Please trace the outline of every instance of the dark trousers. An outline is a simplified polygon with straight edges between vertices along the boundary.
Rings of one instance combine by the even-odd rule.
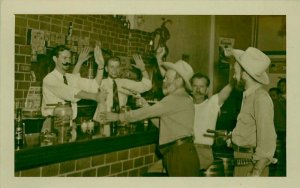
[[[187,177],[199,176],[199,161],[197,153],[195,148],[193,142],[184,142],[183,144],[179,145],[174,144],[174,145],[169,146],[160,150],[163,156],[163,164],[169,176],[174,176],[178,177],[189,176]]]

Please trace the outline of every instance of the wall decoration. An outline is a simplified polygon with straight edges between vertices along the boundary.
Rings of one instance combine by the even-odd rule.
[[[229,62],[229,56],[233,55],[232,54],[231,50],[235,47],[234,46],[235,39],[231,38],[227,38],[221,37],[219,39],[219,61],[220,63],[224,63],[228,64]]]
[[[46,51],[45,44],[45,35],[44,31],[40,30],[33,29],[29,29],[28,32],[28,37],[30,37],[26,40],[30,41],[31,49],[31,60],[32,62],[36,62],[37,60],[37,54],[45,54],[45,49]]]
[[[286,56],[284,55],[269,55],[270,59],[271,59],[271,63],[269,67],[269,73],[274,74],[286,74]]]
[[[55,37],[55,43],[58,45],[64,45],[65,43],[65,35],[60,33],[57,33]]]
[[[172,20],[168,19],[162,18],[163,23],[162,23],[161,27],[157,28],[152,34],[152,40],[150,42],[151,48],[150,48],[152,52],[156,52],[156,51],[159,46],[164,47],[165,47],[165,57],[164,55],[163,60],[166,60],[167,55],[169,54],[169,50],[166,44],[166,43],[170,38],[171,36],[169,31],[167,27],[166,26],[167,23],[172,23]]]
[[[182,54],[182,60],[187,61],[185,62],[189,62],[190,58],[190,55],[186,54]]]
[[[27,112],[26,111],[32,112],[33,111],[40,111],[41,103],[41,87],[35,86],[31,86],[28,91],[25,103],[25,106],[23,110],[23,111]]]
[[[31,32],[31,45],[34,46],[44,46],[44,31],[40,30],[38,30],[32,29]]]

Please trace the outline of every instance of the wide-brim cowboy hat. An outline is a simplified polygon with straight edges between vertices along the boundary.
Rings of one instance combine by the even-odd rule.
[[[237,49],[233,49],[232,52],[236,60],[247,73],[254,79],[258,82],[265,85],[269,84],[269,78],[266,72],[266,71],[269,66],[271,62],[270,58],[262,52],[259,50],[253,47],[249,47],[245,51]]]
[[[191,85],[190,80],[192,77],[194,73],[193,68],[186,62],[182,60],[180,60],[175,63],[167,62],[163,62],[163,64],[162,65],[168,69],[172,69],[174,70],[181,76],[185,83],[186,89],[188,89],[190,91],[192,90],[192,86]]]

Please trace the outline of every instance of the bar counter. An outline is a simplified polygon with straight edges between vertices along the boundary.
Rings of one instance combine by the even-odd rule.
[[[25,147],[22,149],[15,151],[15,172],[22,170],[30,169],[42,166],[83,158],[112,152],[119,151],[140,146],[155,144],[158,142],[158,130],[149,120],[149,125],[144,125],[144,122],[137,122],[133,124],[134,130],[126,133],[122,135],[118,135],[106,137],[99,137],[95,138],[84,136],[79,133],[80,127],[77,128],[78,135],[76,141],[71,143],[59,144],[48,146]],[[125,129],[123,128],[116,128],[119,129]]]

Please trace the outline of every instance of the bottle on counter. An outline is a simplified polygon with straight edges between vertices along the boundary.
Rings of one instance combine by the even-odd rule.
[[[94,132],[94,121],[93,120],[89,120],[87,123],[87,130],[88,134],[91,134],[91,136]]]
[[[22,149],[22,148],[24,144],[24,124],[22,120],[22,108],[18,108],[17,111],[15,122],[15,147],[17,150]]]
[[[88,72],[88,79],[93,79],[94,77],[94,70],[93,66],[94,62],[92,58],[89,58],[88,61],[88,67],[89,65]]]
[[[113,123],[112,121],[110,127],[111,131],[111,135],[117,135],[118,133],[117,134],[118,129],[117,129],[119,122],[120,121],[114,121]],[[114,107],[112,107],[111,110],[111,112],[115,113],[119,113],[120,109],[120,107],[118,106]]]
[[[87,124],[86,120],[83,120],[82,124],[81,125],[81,131],[84,133],[88,132],[87,131]]]
[[[111,135],[110,124],[109,124],[102,119],[98,116],[97,117],[98,121],[100,124],[100,128],[101,132],[100,130],[101,134],[103,134],[105,136],[109,137]],[[99,113],[97,111],[97,115],[98,115],[102,112],[107,112],[107,106],[106,102],[101,102],[103,103],[98,103]],[[95,118],[94,119],[95,121]]]

